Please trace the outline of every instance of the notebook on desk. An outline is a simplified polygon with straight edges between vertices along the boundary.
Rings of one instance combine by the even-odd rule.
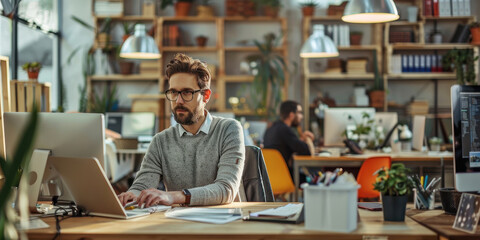
[[[304,222],[304,203],[293,204],[295,203],[291,203],[277,208],[272,208],[261,211],[260,212],[250,213],[246,216],[242,216],[244,221],[267,221],[271,222],[290,223],[296,224]]]
[[[149,215],[151,212],[147,210],[143,211],[126,211],[121,204],[100,165],[97,159],[93,158],[50,157],[48,160],[59,173],[63,182],[67,189],[63,189],[70,193],[77,206],[83,207],[90,215],[126,219]]]

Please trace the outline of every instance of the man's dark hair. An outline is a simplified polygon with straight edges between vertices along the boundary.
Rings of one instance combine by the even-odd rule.
[[[178,53],[167,65],[165,73],[166,73],[167,80],[170,80],[170,77],[176,73],[188,73],[196,75],[198,84],[201,89],[209,89],[210,87],[211,75],[208,69],[206,64],[197,59],[194,59],[182,53]]]
[[[297,112],[297,108],[299,104],[299,103],[296,102],[291,100],[287,100],[287,101],[282,102],[280,108],[280,114],[281,120],[285,120],[289,115],[291,112],[295,113]]]

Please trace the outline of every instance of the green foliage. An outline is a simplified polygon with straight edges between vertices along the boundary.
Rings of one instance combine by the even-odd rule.
[[[478,56],[474,56],[473,49],[458,49],[454,48],[445,54],[442,59],[443,67],[447,69],[452,69],[452,65],[456,72],[457,83],[463,85],[468,84],[475,84],[476,76],[474,63],[478,60]]]
[[[404,163],[393,163],[390,169],[386,168],[382,168],[376,171],[374,174],[377,175],[376,181],[374,184],[374,189],[380,192],[385,195],[392,196],[402,196],[411,193],[414,186],[414,182],[408,175],[411,171],[410,169],[405,167]]]
[[[110,92],[107,86],[106,88],[105,86],[103,94],[100,96],[96,94],[98,93],[94,93],[94,100],[91,104],[90,107],[90,111],[96,113],[104,113],[112,111],[113,104],[118,100],[116,94],[117,96],[117,89],[116,85],[113,85],[113,87]]]
[[[372,89],[370,90],[374,91],[377,90],[381,91],[385,90],[384,87],[384,83],[382,78],[379,72],[378,65],[377,55],[377,51],[375,50],[373,53],[373,58],[374,76],[374,84]]]
[[[136,22],[132,24],[127,22],[125,22],[121,25],[123,26],[124,34],[126,35],[130,35],[134,33],[135,27],[138,23]]]
[[[300,4],[301,7],[314,7],[318,6],[318,2],[315,0],[307,0],[301,3]]]
[[[38,116],[37,107],[34,106],[27,125],[23,131],[13,156],[7,161],[2,157],[0,157],[0,167],[5,177],[3,185],[0,191],[0,239],[4,238],[8,228],[12,229],[13,225],[12,220],[8,218],[7,212],[11,209],[10,201],[12,192],[12,187],[18,186],[21,176],[22,170],[27,166],[33,151],[33,143],[36,135],[37,129]]]
[[[470,23],[469,26],[471,28],[479,28],[480,26],[480,22],[475,22],[477,21]]]
[[[31,72],[36,72],[40,71],[41,67],[42,67],[41,63],[37,62],[28,62],[24,64],[23,63],[22,68],[23,70]]]
[[[251,95],[258,97],[255,99],[257,110],[265,110],[268,118],[275,117],[277,108],[282,100],[282,91],[285,78],[285,72],[287,69],[285,61],[283,57],[274,51],[275,46],[278,46],[280,40],[274,33],[269,33],[264,36],[264,42],[262,43],[255,40],[255,44],[259,50],[258,54],[251,55],[247,57],[247,61],[255,63],[251,70],[257,73],[254,77],[253,86],[254,86],[252,90],[256,92]]]
[[[433,145],[439,144],[443,144],[441,143],[443,142],[441,138],[437,137],[433,137],[429,139],[429,143]]]
[[[281,7],[282,5],[280,1],[281,0],[252,0],[257,6],[262,7],[266,6],[275,7]]]
[[[202,6],[207,6],[211,5],[210,2],[210,0],[198,0],[198,4]]]

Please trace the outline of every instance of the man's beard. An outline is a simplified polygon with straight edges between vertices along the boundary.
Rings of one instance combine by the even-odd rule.
[[[291,124],[291,127],[298,127],[300,124],[300,120],[299,122],[298,118],[297,118],[293,119],[293,120]]]
[[[193,114],[190,110],[183,106],[176,106],[173,110],[174,118],[176,122],[182,125],[192,125],[199,121],[199,116],[198,112],[196,108],[194,109]],[[178,109],[184,110],[188,112],[187,113],[186,116],[182,117],[181,118],[177,112]]]

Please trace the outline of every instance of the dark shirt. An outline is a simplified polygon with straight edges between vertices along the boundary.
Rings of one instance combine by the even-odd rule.
[[[288,126],[281,120],[277,120],[271,127],[266,130],[264,137],[264,148],[277,149],[281,153],[289,168],[292,174],[292,168],[290,158],[292,157],[293,153],[297,153],[299,155],[309,155],[311,154],[307,144],[299,139],[299,137],[294,133],[293,129]]]

